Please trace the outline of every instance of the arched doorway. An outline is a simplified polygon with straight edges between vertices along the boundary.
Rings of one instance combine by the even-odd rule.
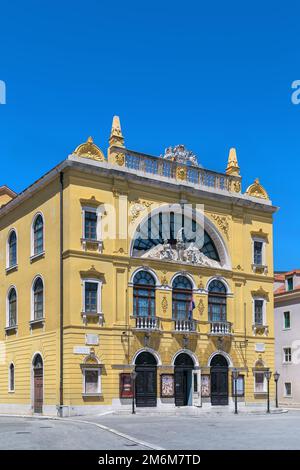
[[[192,393],[192,384],[193,376],[192,372],[194,368],[194,363],[192,359],[188,354],[184,353],[180,353],[176,358],[174,363],[175,367],[174,371],[175,379],[175,406],[183,406],[192,405],[193,398]]]
[[[140,353],[137,357],[135,361],[135,370],[137,374],[135,384],[135,389],[136,407],[155,407],[157,404],[157,362],[155,357],[150,353],[146,351]]]
[[[36,354],[33,360],[33,403],[34,413],[43,413],[43,362],[42,358],[40,354]]]
[[[216,354],[212,359],[210,364],[211,368],[211,405],[228,405],[228,363],[225,357],[220,354]]]

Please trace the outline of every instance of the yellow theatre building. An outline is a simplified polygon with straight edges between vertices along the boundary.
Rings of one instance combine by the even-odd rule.
[[[224,158],[224,174],[204,169],[194,154],[182,145],[167,148],[160,158],[126,148],[118,116],[114,117],[107,155],[89,138],[63,161],[18,195],[4,185],[0,189],[0,412],[75,415],[114,409],[130,409],[134,394],[136,406],[167,408],[189,406],[232,406],[235,390],[240,405],[265,405],[268,384],[265,371],[274,372],[273,276],[273,250],[272,219],[276,208],[257,179],[244,192],[235,149],[230,150],[228,158]],[[238,376],[233,387],[232,370],[237,368]],[[273,379],[269,387],[273,398]]]

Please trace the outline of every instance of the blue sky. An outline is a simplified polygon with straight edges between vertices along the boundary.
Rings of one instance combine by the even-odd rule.
[[[183,143],[197,154],[201,164],[205,167],[224,172],[229,148],[236,146],[243,179],[243,190],[258,176],[280,210],[275,216],[275,268],[281,270],[300,267],[300,248],[298,242],[300,229],[299,204],[300,107],[291,103],[291,83],[300,78],[299,41],[299,26],[300,6],[295,2],[246,2],[162,1],[140,2],[134,1],[38,1],[2,2],[0,36],[0,79],[5,81],[7,88],[7,105],[0,105],[0,151],[1,165],[0,182],[20,191],[67,156],[78,145],[91,134],[99,146],[106,150],[113,113],[119,115],[128,148],[159,155],[166,146]]]

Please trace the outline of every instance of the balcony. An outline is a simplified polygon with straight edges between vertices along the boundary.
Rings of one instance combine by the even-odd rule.
[[[231,336],[232,334],[232,323],[225,321],[213,321],[211,322],[210,323],[210,333],[208,333],[212,336]]]
[[[196,320],[190,319],[192,320],[184,319],[180,319],[178,320],[174,320],[174,332],[177,333],[197,333],[197,324]]]
[[[135,330],[144,331],[158,331],[160,328],[160,320],[158,317],[154,316],[138,316],[133,318],[135,318]]]
[[[226,192],[240,193],[241,189],[240,177],[219,173],[191,164],[186,164],[179,161],[156,157],[143,154],[117,146],[113,146],[110,150],[118,153],[120,165],[124,166],[134,172],[140,172],[148,174],[193,184],[205,188],[215,189]]]

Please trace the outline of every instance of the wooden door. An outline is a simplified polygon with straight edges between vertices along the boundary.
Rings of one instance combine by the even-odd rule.
[[[136,380],[135,394],[136,404],[137,407],[155,407],[157,404],[157,370],[156,366],[146,366],[136,366],[135,372],[137,373]]]
[[[43,369],[41,368],[38,368],[34,369],[34,412],[37,413],[42,413],[43,411]]]

